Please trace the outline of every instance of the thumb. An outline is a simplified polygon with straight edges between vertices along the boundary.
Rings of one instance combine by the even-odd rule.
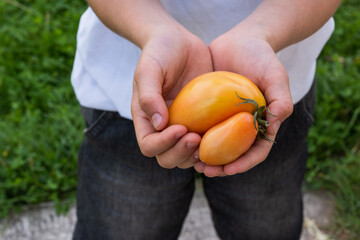
[[[139,63],[135,71],[134,76],[134,87],[137,88],[137,93],[140,108],[145,114],[148,118],[156,130],[161,130],[165,128],[167,124],[168,120],[168,110],[164,99],[162,95],[162,91],[163,83],[164,82],[161,70],[158,64],[151,64],[151,62],[144,61],[144,59],[140,59]]]

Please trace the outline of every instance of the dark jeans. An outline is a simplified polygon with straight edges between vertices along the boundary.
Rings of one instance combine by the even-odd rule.
[[[102,111],[86,108],[82,108],[87,127],[84,140],[79,153],[79,173],[77,199],[77,222],[73,239],[90,240],[114,239],[119,240],[143,239],[158,240],[177,239],[194,192],[194,168],[183,170],[177,168],[170,170],[161,168],[155,158],[144,157],[138,147],[132,121],[122,118],[117,112]],[[245,173],[227,177],[208,178],[202,175],[205,193],[211,208],[213,220],[218,234],[222,240],[233,239],[259,240],[263,239],[290,240],[300,238],[303,216],[301,187],[305,171],[307,152],[306,137],[313,120],[312,114],[315,103],[315,91],[313,87],[303,100],[295,105],[293,114],[281,125],[274,147],[266,160],[262,163]]]

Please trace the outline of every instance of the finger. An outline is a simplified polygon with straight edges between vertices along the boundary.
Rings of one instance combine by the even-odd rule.
[[[181,168],[182,169],[186,169],[194,166],[196,162],[200,161],[199,158],[199,150],[197,149],[187,160],[177,165],[177,167]]]
[[[194,168],[197,172],[202,173],[203,173],[206,165],[204,162],[200,161],[199,161],[194,164]]]
[[[204,171],[203,172],[205,176],[210,177],[217,177],[224,176],[228,175],[224,172],[224,166],[215,166],[205,165]]]
[[[224,172],[228,175],[233,175],[238,173],[242,173],[247,171],[254,167],[258,164],[265,160],[268,155],[273,144],[273,143],[267,141],[262,139],[258,139],[252,146],[249,150],[249,151],[244,154],[241,156],[236,160],[235,161],[228,164],[224,165]],[[269,137],[273,139],[276,137],[273,135]]]
[[[209,177],[223,176],[227,176],[223,169],[223,166],[210,166],[206,164],[203,162],[199,161],[194,164],[194,168],[197,172],[202,173],[206,176]]]
[[[270,110],[271,115],[267,114],[267,120],[270,124],[268,128],[267,126],[266,133],[267,135],[271,136],[271,139],[274,139],[276,134],[280,127],[281,123],[287,119],[292,113],[293,109],[293,104],[291,100],[285,99],[278,99],[269,104],[268,106],[269,112]]]
[[[135,131],[137,139],[140,149],[145,156],[152,157],[162,153],[166,151],[175,145],[182,136],[186,134],[187,130],[184,126],[178,125],[174,125],[167,128],[160,132],[156,131],[144,112],[140,108],[139,104],[137,100],[137,91],[138,90],[134,89],[133,94],[133,100],[131,105],[131,109]]]
[[[201,138],[198,134],[194,133],[189,133],[185,135],[173,146],[173,147],[166,151],[156,156],[158,161],[160,165],[161,166],[165,168],[173,168],[183,163],[189,159],[194,153],[198,146],[201,140]]]
[[[141,151],[145,156],[151,157],[156,156],[163,153],[167,151],[176,145],[178,141],[186,132],[187,131],[185,127],[178,125],[174,126],[172,126],[163,130],[163,131],[150,134],[145,137],[138,140]]]
[[[138,91],[138,99],[140,107],[142,110],[150,120],[153,126],[156,130],[160,130],[166,127],[168,120],[168,112],[166,104],[164,99],[162,95],[162,89],[164,81],[164,75],[163,77],[161,66],[152,58],[146,55],[142,55],[135,71],[134,76],[134,85]]]

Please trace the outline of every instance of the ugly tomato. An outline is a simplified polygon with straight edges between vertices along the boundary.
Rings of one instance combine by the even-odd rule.
[[[251,103],[239,104],[245,102],[237,96],[239,96],[245,99],[251,99],[255,101],[259,107],[265,106],[266,102],[261,92],[253,82],[246,78],[236,73],[220,71],[203,74],[192,80],[182,89],[169,108],[169,125],[180,124],[185,126],[190,131],[202,134],[212,127],[239,112],[245,112],[254,113],[258,107]]]
[[[223,165],[233,161],[248,150],[255,140],[258,134],[266,139],[265,130],[268,124],[263,118],[266,103],[264,97],[255,84],[248,79],[238,74],[228,72],[221,71],[204,74],[191,81],[182,89],[169,108],[169,125],[180,124],[186,126],[189,131],[204,134],[200,143],[199,152],[200,160],[210,165]]]
[[[199,149],[199,156],[202,161],[209,165],[223,165],[232,162],[248,150],[254,142],[258,132],[254,124],[254,119],[253,115],[247,112],[241,112],[216,125],[208,130],[202,138]]]

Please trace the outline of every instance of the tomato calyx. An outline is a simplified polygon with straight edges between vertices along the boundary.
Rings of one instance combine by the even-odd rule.
[[[235,105],[237,106],[243,104],[251,103],[251,104],[255,105],[256,109],[253,115],[254,117],[254,124],[255,128],[258,132],[258,137],[259,137],[269,142],[274,143],[275,143],[275,141],[266,136],[266,129],[270,124],[266,119],[265,112],[271,117],[275,117],[275,115],[271,114],[269,109],[265,106],[263,106],[259,107],[257,102],[255,100],[251,99],[244,98],[239,96],[237,92],[235,91],[236,96],[240,99],[244,101]],[[258,124],[255,123],[257,122]]]

